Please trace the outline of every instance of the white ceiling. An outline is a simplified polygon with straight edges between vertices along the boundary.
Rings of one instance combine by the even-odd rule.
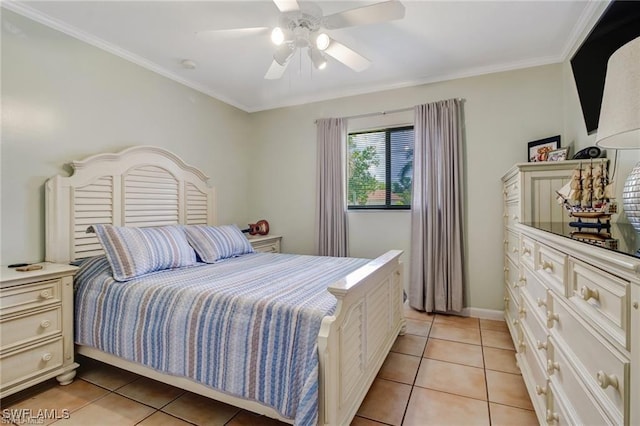
[[[280,12],[272,0],[252,1],[230,1],[3,1],[3,6],[102,48],[249,112],[443,80],[563,61],[605,8],[606,1],[402,1],[406,8],[405,18],[401,20],[328,31],[330,36],[371,60],[373,65],[358,74],[330,57],[326,70],[319,71],[313,68],[307,56],[297,54],[281,80],[264,80],[264,74],[271,64],[274,48],[267,33],[240,37],[206,36],[196,32],[213,29],[277,26]],[[317,1],[325,15],[378,2],[374,1]],[[182,59],[190,59],[197,64],[197,69],[185,69],[181,64]]]

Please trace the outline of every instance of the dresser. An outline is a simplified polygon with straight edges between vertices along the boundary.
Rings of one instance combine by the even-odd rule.
[[[517,223],[534,221],[552,223],[562,228],[569,221],[568,217],[555,199],[555,191],[559,189],[569,181],[574,169],[580,165],[581,161],[568,160],[559,162],[532,162],[515,164],[502,178],[503,186],[503,230],[504,262],[503,266],[505,281],[504,301],[505,313],[505,318],[511,333],[515,340],[520,340],[520,328],[518,322],[519,313],[521,309],[518,289],[520,277],[519,263],[520,253],[519,230],[515,228]]]
[[[73,307],[73,277],[77,268],[69,265],[42,263],[43,269],[23,272],[2,265],[0,272],[0,376],[1,384],[0,397],[4,397],[55,376],[62,385],[71,383],[75,375],[75,370],[79,365],[74,362]]]
[[[255,236],[248,236],[248,239],[255,251],[265,253],[281,253],[281,243],[282,237],[278,235],[257,235]]]
[[[519,230],[520,256],[517,285],[518,309],[517,316],[510,318],[516,322],[517,359],[540,421],[552,424],[640,425],[640,271],[640,258],[577,241],[558,231],[540,223],[535,226],[520,224],[515,227]]]
[[[534,170],[544,192],[544,181],[558,179],[558,170],[551,170],[550,176],[545,179],[544,165],[537,169],[525,165],[525,170],[515,167],[503,178],[505,234],[505,317],[517,351],[516,358],[540,423],[568,425],[640,425],[640,271],[640,258],[632,255],[640,243],[631,229],[615,225],[611,233],[621,241],[618,252],[571,239],[572,228],[567,225],[568,216],[559,205],[554,207],[564,216],[562,221],[554,220],[554,213],[547,208],[535,186],[531,185],[529,173]]]

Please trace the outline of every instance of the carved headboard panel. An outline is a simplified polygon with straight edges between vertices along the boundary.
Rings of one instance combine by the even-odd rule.
[[[74,260],[97,255],[103,252],[95,235],[85,232],[89,225],[105,223],[121,226],[158,226],[172,224],[215,224],[215,190],[207,185],[208,178],[202,171],[186,164],[176,155],[166,150],[150,146],[136,146],[117,153],[98,154],[82,160],[71,162],[74,172],[70,177],[55,176],[47,181],[45,187],[46,213],[46,261],[65,263]]]

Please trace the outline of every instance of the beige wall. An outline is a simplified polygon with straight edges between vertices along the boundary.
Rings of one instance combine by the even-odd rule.
[[[217,188],[220,222],[247,224],[249,177],[246,171],[250,140],[246,124],[248,114],[101,50],[3,9],[2,14],[2,131],[1,154],[1,264],[44,259],[44,199],[43,184],[51,175],[70,173],[65,163],[104,151],[115,152],[133,145],[156,145],[173,151],[187,162],[204,170]]]
[[[466,295],[466,306],[489,309],[502,309],[502,219],[501,176],[516,162],[526,161],[526,142],[562,133],[562,65],[552,65],[345,98],[251,114],[251,120],[255,133],[262,135],[253,150],[251,180],[255,186],[251,202],[252,214],[269,219],[275,232],[285,234],[284,249],[292,252],[313,253],[313,228],[315,197],[315,119],[323,117],[337,117],[409,107],[417,104],[457,97],[465,99],[466,214],[467,262],[469,285]],[[379,254],[390,248],[408,249],[410,236],[408,212],[366,213],[349,213],[351,255],[367,257]]]

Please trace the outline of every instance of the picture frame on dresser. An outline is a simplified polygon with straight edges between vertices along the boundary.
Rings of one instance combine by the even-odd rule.
[[[527,148],[527,158],[529,162],[540,162],[547,161],[548,156],[549,152],[557,150],[561,147],[561,136],[559,135],[546,138],[529,142],[528,141]]]

